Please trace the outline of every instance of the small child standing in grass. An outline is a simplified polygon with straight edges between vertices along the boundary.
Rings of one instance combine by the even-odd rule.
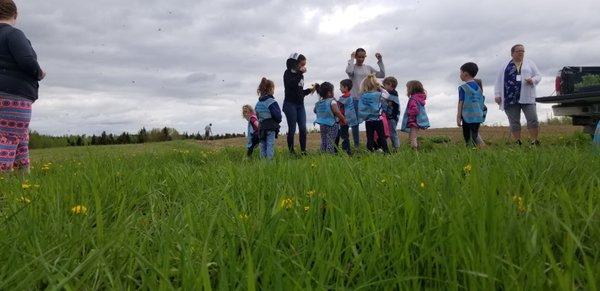
[[[342,142],[342,149],[349,155],[351,155],[350,142],[350,138],[349,134],[351,126],[357,126],[359,123],[357,115],[356,108],[354,104],[356,102],[351,94],[353,83],[350,79],[345,79],[340,82],[340,90],[342,94],[337,102],[341,113],[346,118],[347,124],[341,126],[335,141],[336,147],[339,147],[339,142],[341,138]]]
[[[247,146],[246,144],[247,152],[247,157],[251,157],[255,147],[259,144],[259,122],[255,112],[251,105],[247,104],[242,107],[242,112],[243,118],[248,121],[247,130]]]
[[[402,122],[401,130],[408,133],[412,148],[416,150],[419,148],[418,139],[419,132],[430,127],[429,119],[425,110],[425,106],[427,97],[426,92],[421,82],[416,80],[408,82],[406,85],[407,89],[407,95],[409,99]]]
[[[275,140],[279,131],[282,119],[281,110],[277,102],[273,96],[275,88],[274,82],[263,77],[258,87],[257,92],[260,97],[258,102],[255,107],[257,116],[259,121],[259,130],[260,150],[261,158],[273,159],[275,151]]]
[[[382,102],[387,102],[380,91],[381,85],[377,80],[375,75],[369,74],[363,81],[361,85],[361,90],[362,94],[359,100],[359,119],[365,121],[367,137],[367,149],[370,151],[375,151],[377,147],[381,148],[385,153],[389,153],[389,151],[386,140],[384,126],[381,117]],[[378,140],[376,144],[375,140],[375,133],[377,133]]]
[[[339,109],[338,105],[333,97],[334,93],[334,86],[328,82],[323,82],[325,83],[315,85],[315,89],[321,99],[315,104],[314,112],[316,113],[317,118],[315,122],[320,125],[321,141],[321,152],[334,154],[336,153],[335,140],[338,135],[339,127],[338,122],[343,126],[347,126],[346,119]]]
[[[383,81],[384,97],[388,100],[384,103],[383,110],[386,113],[386,117],[389,125],[390,137],[394,150],[398,150],[400,143],[399,137],[397,131],[397,126],[399,121],[400,111],[400,106],[399,95],[396,90],[398,83],[397,79],[393,77],[386,77]]]
[[[481,88],[474,79],[478,72],[478,67],[475,63],[469,62],[461,66],[460,71],[460,79],[465,83],[459,87],[459,99],[457,111],[457,124],[460,128],[462,125],[464,139],[467,146],[482,146],[479,142],[479,130],[480,126],[484,121],[484,100],[483,93]]]

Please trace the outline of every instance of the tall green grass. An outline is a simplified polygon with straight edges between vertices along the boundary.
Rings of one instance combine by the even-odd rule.
[[[330,289],[473,290],[598,290],[600,269],[600,158],[587,146],[569,144],[532,149],[500,146],[478,151],[450,145],[436,146],[418,154],[406,149],[392,155],[360,154],[352,158],[315,155],[297,159],[279,152],[275,162],[245,160],[242,149],[207,150],[183,141],[152,146],[61,149],[34,152],[35,166],[27,181],[6,175],[0,183],[0,290],[60,289],[71,290],[111,289],[256,290]],[[71,209],[79,204],[88,210],[77,215]]]

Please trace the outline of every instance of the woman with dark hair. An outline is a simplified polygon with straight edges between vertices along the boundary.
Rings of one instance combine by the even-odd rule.
[[[535,63],[531,60],[525,58],[525,46],[518,44],[511,47],[511,60],[503,64],[499,71],[496,82],[495,89],[495,100],[505,112],[508,118],[512,135],[518,145],[522,145],[521,136],[521,112],[523,112],[527,121],[527,126],[532,140],[531,145],[539,145],[538,134],[539,136],[539,125],[536,107],[536,87],[540,82],[542,78],[540,73]]]
[[[354,103],[356,107],[355,109],[358,113],[358,101],[364,92],[360,92],[360,85],[367,76],[372,74],[379,78],[385,78],[385,69],[382,56],[379,52],[375,54],[379,71],[371,66],[364,63],[367,55],[366,50],[362,48],[358,48],[356,51],[351,53],[351,58],[348,62],[346,72],[348,76],[352,81],[354,85],[351,91],[351,94],[355,101]],[[359,147],[359,125],[354,125],[352,128],[353,139],[355,147]]]
[[[14,27],[17,17],[17,8],[13,0],[0,0],[0,171],[5,172],[17,169],[29,171],[29,152],[28,145],[32,103],[38,98],[38,82],[45,78],[45,73],[40,67],[37,61],[37,56],[30,43],[22,31]]]
[[[306,64],[307,60],[304,55],[297,53],[293,53],[287,60],[286,64],[287,68],[283,77],[284,81],[285,95],[283,106],[283,112],[285,113],[288,126],[287,141],[289,152],[295,155],[294,142],[294,138],[296,131],[296,124],[298,127],[301,153],[306,154],[306,138],[307,134],[306,119],[306,113],[304,103],[304,97],[314,92],[314,89],[304,89],[304,74],[306,71]]]

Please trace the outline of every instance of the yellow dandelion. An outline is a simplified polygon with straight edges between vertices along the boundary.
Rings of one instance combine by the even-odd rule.
[[[513,196],[513,201],[516,205],[519,212],[523,213],[527,211],[523,197],[517,196]]]
[[[420,185],[421,188],[426,188],[426,186],[425,182],[421,182]]]
[[[282,199],[280,204],[281,208],[287,209],[291,209],[293,206],[294,202],[292,198],[285,198],[283,199]]]
[[[240,220],[245,221],[247,221],[249,219],[249,215],[245,213],[240,213],[242,214],[238,214],[240,215],[238,216]]]
[[[466,174],[470,174],[470,173],[472,170],[472,165],[470,164],[466,164],[468,165],[464,166],[463,170],[465,173]]]
[[[310,210],[310,206],[305,206],[304,209],[305,212],[308,212]]]
[[[88,210],[85,206],[81,205],[77,205],[71,208],[71,212],[74,214],[80,215],[87,215],[87,210]]]
[[[312,190],[307,192],[307,196],[310,198],[314,197],[316,193],[316,191]]]
[[[31,201],[29,198],[25,197],[21,196],[23,197],[18,198],[17,201],[24,204],[28,204],[32,202]]]
[[[22,186],[21,184],[22,189],[26,190],[31,188],[33,186],[30,184],[26,181],[27,182],[22,183]]]

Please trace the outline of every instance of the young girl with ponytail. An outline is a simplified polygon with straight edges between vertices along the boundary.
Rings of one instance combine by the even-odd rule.
[[[260,97],[258,102],[255,107],[256,114],[259,120],[259,129],[260,151],[261,158],[265,158],[270,160],[273,159],[275,151],[275,140],[279,131],[280,125],[279,125],[282,120],[281,110],[277,102],[273,96],[275,88],[274,82],[263,77],[258,87],[257,92]]]
[[[376,147],[381,148],[385,153],[389,153],[383,122],[381,119],[382,107],[382,103],[385,99],[380,91],[381,85],[377,80],[375,74],[369,74],[363,81],[360,88],[361,96],[358,105],[358,111],[359,119],[365,121],[365,124],[367,136],[367,149],[370,151],[375,151]],[[375,141],[375,133],[377,133],[377,144]]]
[[[321,151],[324,153],[336,154],[336,146],[335,142],[339,129],[339,124],[343,125],[347,124],[345,117],[341,112],[335,99],[333,98],[334,94],[334,87],[330,82],[325,82],[321,84],[315,84],[315,90],[321,98],[315,105],[314,111],[317,116],[315,123],[320,125],[321,141]]]

